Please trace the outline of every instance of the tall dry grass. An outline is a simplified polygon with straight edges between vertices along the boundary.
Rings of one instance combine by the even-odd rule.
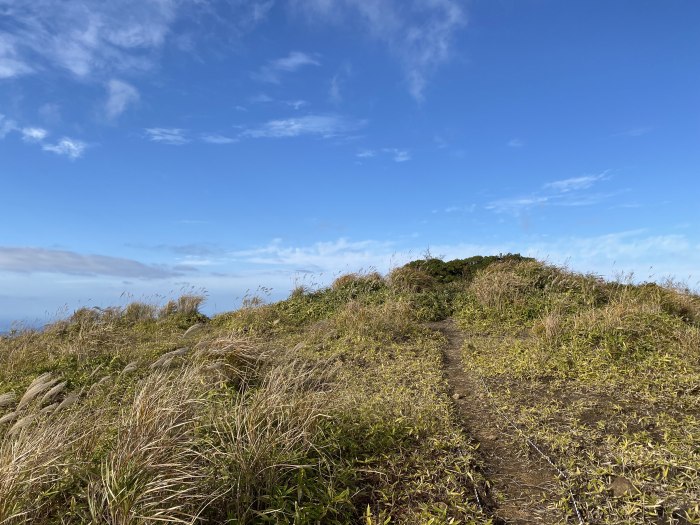
[[[3,395],[0,428],[0,524],[97,523],[124,525],[151,523],[188,523],[235,519],[238,524],[252,522],[263,513],[289,513],[289,509],[268,506],[280,480],[290,479],[300,469],[319,468],[318,421],[321,416],[328,371],[298,360],[285,351],[272,352],[242,337],[202,339],[195,349],[170,350],[169,366],[151,367],[142,362],[130,362],[115,375],[94,373],[92,386],[75,392],[56,374],[42,374],[29,384],[23,396]]]

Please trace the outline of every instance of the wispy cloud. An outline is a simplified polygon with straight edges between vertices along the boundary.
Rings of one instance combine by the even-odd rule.
[[[315,136],[325,138],[331,138],[346,135],[364,126],[366,122],[337,115],[309,115],[303,117],[274,120],[269,121],[258,127],[249,129],[241,134],[246,137],[259,138],[285,138],[303,136]]]
[[[463,213],[473,213],[476,209],[476,205],[470,204],[471,205],[457,206],[455,205],[444,208],[443,212],[448,214]],[[439,213],[440,210],[433,210],[433,213]]]
[[[609,197],[611,194],[592,193],[594,194],[584,192],[591,188],[597,183],[608,179],[608,171],[595,175],[587,175],[554,181],[544,184],[539,191],[526,195],[510,198],[499,199],[492,201],[485,208],[497,212],[518,214],[534,207],[551,206],[583,206],[596,204]]]
[[[79,140],[66,137],[53,144],[43,144],[41,149],[60,155],[65,156],[73,160],[81,157],[87,147],[87,144]]]
[[[166,267],[148,265],[134,260],[110,256],[90,254],[82,254],[71,251],[29,247],[0,247],[0,271],[20,273],[37,273],[42,272],[75,275],[99,275],[146,279],[158,279],[176,276],[182,274]]]
[[[377,157],[378,155],[382,154],[390,156],[394,162],[401,163],[411,160],[411,155],[409,151],[405,149],[395,148],[383,148],[379,150],[365,149],[360,150],[354,155],[358,158],[365,159]]]
[[[295,246],[285,245],[280,239],[274,240],[265,246],[232,252],[228,255],[236,261],[259,265],[268,265],[286,268],[293,271],[298,270],[317,272],[330,272],[351,269],[355,271],[361,268],[367,269],[378,266],[382,268],[387,268],[394,254],[395,244],[391,242],[384,242],[371,240],[353,241],[343,238],[334,241],[324,242],[318,242],[308,246]]]
[[[402,0],[293,0],[292,5],[311,19],[345,25],[353,18],[361,25],[367,28],[374,38],[385,43],[391,52],[402,65],[410,93],[417,100],[422,100],[429,79],[436,69],[450,58],[454,37],[457,31],[466,24],[466,15],[461,3],[456,0],[418,0],[409,3]]]
[[[599,181],[606,180],[608,171],[602,173],[597,175],[589,175],[565,179],[551,182],[544,185],[543,188],[549,190],[553,190],[560,193],[568,193],[574,191],[584,190],[589,188]]]
[[[186,131],[180,128],[162,128],[159,127],[155,128],[147,128],[144,130],[148,139],[154,142],[170,145],[183,145],[191,141],[185,136]]]
[[[393,160],[398,163],[406,162],[411,160],[411,156],[408,150],[403,149],[391,148],[387,148],[383,150],[392,156]]]
[[[221,145],[234,143],[239,142],[239,139],[234,137],[230,137],[222,135],[216,134],[205,134],[200,137],[202,141],[207,143]]]
[[[615,137],[639,137],[650,133],[654,130],[651,126],[643,126],[639,127],[633,128],[616,133],[611,136]]]
[[[47,130],[42,128],[30,127],[26,127],[21,130],[23,140],[27,142],[40,142],[46,138],[48,134]]]
[[[18,57],[18,46],[17,37],[9,33],[3,32],[0,36],[0,79],[7,79],[27,74],[33,71],[29,65]]]
[[[309,105],[308,101],[304,100],[287,100],[289,101],[284,101],[284,104],[296,110],[298,110]]]
[[[524,146],[524,142],[521,139],[517,138],[512,138],[514,139],[509,140],[507,144],[508,147],[513,148],[521,148]]]
[[[15,64],[11,72],[15,75],[55,68],[67,70],[78,77],[87,77],[96,72],[142,70],[151,66],[154,51],[161,47],[176,16],[177,4],[176,0],[161,0],[157,2],[144,2],[136,0],[116,0],[109,2],[90,0],[57,3],[51,0],[35,0],[31,2],[4,2],[3,14],[7,23],[5,36],[0,52],[3,61],[14,60]]]
[[[105,106],[106,115],[109,120],[114,119],[121,115],[129,106],[138,102],[140,97],[137,89],[133,86],[121,80],[113,79],[107,83],[108,97]]]
[[[87,147],[86,143],[77,139],[66,137],[61,138],[57,143],[48,143],[44,141],[49,135],[48,129],[32,126],[21,126],[15,121],[0,114],[0,140],[5,138],[9,134],[15,132],[19,134],[24,142],[38,145],[45,151],[68,157],[71,161],[82,156]]]
[[[368,149],[362,149],[356,153],[356,157],[361,158],[372,158],[376,156],[376,151]]]
[[[320,62],[313,55],[298,51],[291,51],[288,56],[269,61],[257,71],[252,74],[253,78],[262,82],[275,83],[279,83],[281,75],[285,73],[293,73],[306,66],[320,66]]]
[[[8,134],[16,130],[17,130],[17,123],[13,120],[1,114],[0,115],[0,139],[4,139]]]

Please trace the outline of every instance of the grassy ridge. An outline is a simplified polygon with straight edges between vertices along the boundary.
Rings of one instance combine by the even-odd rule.
[[[700,521],[699,462],[700,298],[679,287],[612,283],[558,269],[513,254],[444,262],[436,259],[416,260],[384,277],[376,273],[344,275],[324,290],[295,289],[288,299],[270,305],[252,297],[238,310],[208,319],[197,312],[201,298],[186,296],[161,308],[136,302],[123,309],[85,309],[45,329],[0,338],[0,524],[99,523],[417,523],[492,523],[490,511],[480,506],[489,490],[479,464],[477,447],[459,424],[442,369],[443,336],[427,328],[426,322],[454,316],[468,335],[464,350],[465,367],[485,380],[498,407],[570,472],[572,487],[591,523],[694,523]]]
[[[567,469],[587,519],[594,523],[700,523],[700,396],[700,297],[670,282],[668,286],[607,283],[592,276],[578,275],[530,261],[493,266],[478,275],[468,288],[456,315],[463,329],[471,334],[464,349],[465,367],[485,379],[499,407]]]
[[[411,304],[411,297],[378,275],[346,275],[329,288],[314,292],[296,290],[288,300],[268,306],[252,299],[241,310],[206,320],[197,313],[197,299],[187,297],[160,310],[141,304],[106,311],[82,310],[41,332],[28,332],[1,339],[0,349],[0,523],[222,523],[487,523],[474,498],[474,487],[483,482],[475,469],[472,445],[455,422],[441,370],[441,338],[421,327]]]

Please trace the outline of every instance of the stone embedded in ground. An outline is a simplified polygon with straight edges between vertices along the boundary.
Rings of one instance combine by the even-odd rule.
[[[637,488],[627,479],[621,476],[616,476],[611,483],[609,488],[612,493],[614,497],[622,497],[635,494],[639,492]]]
[[[457,393],[454,393],[456,394],[452,394],[454,395],[452,396],[454,400],[458,400],[462,397],[461,394]]]

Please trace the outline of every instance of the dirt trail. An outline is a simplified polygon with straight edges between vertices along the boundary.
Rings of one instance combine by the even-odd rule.
[[[491,485],[491,504],[495,506],[493,513],[497,523],[516,524],[548,524],[567,523],[567,518],[559,510],[550,508],[552,503],[557,500],[556,491],[559,487],[556,471],[542,459],[531,454],[524,453],[522,437],[509,427],[496,410],[481,382],[462,366],[461,352],[464,336],[451,319],[431,324],[430,327],[443,333],[448,341],[444,353],[445,373],[455,396],[455,402],[463,420],[463,424],[470,437],[479,443],[479,452],[485,468],[484,474]]]

